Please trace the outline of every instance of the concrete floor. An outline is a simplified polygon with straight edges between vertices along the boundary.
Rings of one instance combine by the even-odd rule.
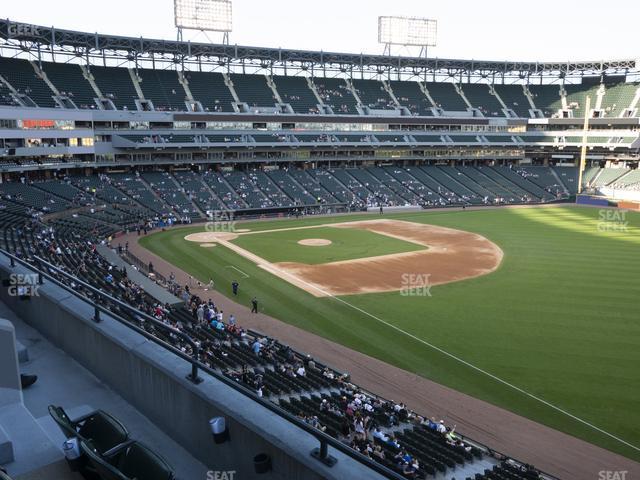
[[[64,407],[72,418],[92,410],[99,409],[105,410],[120,420],[128,429],[133,439],[140,440],[167,460],[175,470],[179,480],[206,479],[208,468],[197,460],[109,387],[64,352],[50,343],[35,330],[24,323],[4,304],[0,302],[0,318],[6,318],[14,323],[17,339],[28,349],[29,361],[20,365],[21,372],[37,374],[39,378],[36,384],[24,391],[24,403],[27,409],[36,420],[54,446],[61,449],[59,460],[63,459],[61,448],[63,436],[48,414],[47,405],[54,404]],[[20,480],[33,480],[41,478],[67,480],[65,476],[40,474],[34,467],[37,463],[31,458],[19,458],[16,454],[16,461],[6,466],[9,474],[20,475]],[[53,464],[49,467],[61,472],[67,468],[63,460],[61,465]],[[27,472],[32,476],[24,476]]]
[[[17,480],[83,480],[83,477],[77,473],[71,472],[65,460],[60,461],[19,476],[14,478]]]

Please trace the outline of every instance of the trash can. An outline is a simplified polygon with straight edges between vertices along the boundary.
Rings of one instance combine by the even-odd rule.
[[[214,417],[209,421],[210,427],[214,440],[214,444],[219,444],[223,443],[229,439],[229,435],[228,430],[226,426],[226,421],[224,417]]]
[[[272,465],[270,456],[264,453],[260,453],[254,457],[254,468],[256,474],[263,474],[268,472],[272,470]]]

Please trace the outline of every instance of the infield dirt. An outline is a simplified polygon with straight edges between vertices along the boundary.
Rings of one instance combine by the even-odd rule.
[[[424,246],[424,250],[391,254],[319,264],[309,264],[290,262],[271,262],[231,242],[239,235],[254,235],[262,232],[231,233],[225,232],[202,232],[189,235],[184,239],[199,242],[217,242],[252,261],[262,268],[317,297],[410,290],[444,284],[485,275],[497,269],[503,259],[503,252],[498,246],[484,237],[474,233],[443,227],[389,219],[370,220],[330,224],[331,227],[367,230],[379,234]]]

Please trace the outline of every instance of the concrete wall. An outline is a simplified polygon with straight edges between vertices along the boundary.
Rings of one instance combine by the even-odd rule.
[[[46,280],[34,298],[21,300],[8,294],[7,288],[0,288],[0,298],[25,321],[95,374],[213,471],[236,471],[236,479],[264,479],[293,480],[383,478],[347,456],[330,448],[329,453],[338,459],[338,463],[331,469],[310,456],[311,450],[320,444],[313,436],[292,425],[246,396],[228,387],[202,371],[203,383],[196,386],[184,377],[191,371],[188,363],[104,314],[102,323],[93,322],[93,307]],[[214,445],[207,421],[216,416],[226,416],[231,440],[221,445]],[[273,460],[273,472],[263,475],[255,475],[253,468],[253,456],[266,452]],[[28,273],[27,269],[19,266],[11,269],[8,259],[1,257],[0,262],[0,277],[5,280],[10,273]]]
[[[4,319],[0,319],[0,408],[7,405],[17,403],[22,403],[22,396],[16,346],[15,330],[11,322]]]
[[[12,406],[17,405],[22,405],[23,402],[18,365],[18,358],[16,348],[15,330],[11,322],[4,319],[0,319],[0,465],[14,461],[14,451],[12,442],[8,434],[3,427],[3,423],[2,419]]]

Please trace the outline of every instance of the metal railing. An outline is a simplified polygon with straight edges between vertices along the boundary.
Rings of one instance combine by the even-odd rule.
[[[169,285],[168,279],[154,269],[152,273],[149,269],[149,264],[144,262],[128,250],[123,250],[121,254],[116,248],[116,250],[123,260],[135,266],[140,272],[144,274],[152,280],[165,286]],[[149,275],[153,273],[153,280]]]
[[[17,263],[36,272],[38,276],[38,284],[43,285],[45,278],[61,288],[93,306],[94,310],[93,320],[98,323],[102,321],[101,313],[107,314],[113,319],[173,353],[191,365],[191,371],[185,377],[195,384],[200,384],[203,380],[197,373],[202,370],[221,382],[248,397],[313,436],[320,442],[320,446],[310,452],[313,457],[332,467],[338,461],[327,452],[330,446],[389,479],[396,480],[405,479],[406,477],[365,456],[331,436],[306,423],[274,403],[257,395],[254,391],[213,369],[201,361],[201,350],[196,342],[187,334],[166,324],[130,305],[96,288],[37,256],[36,260],[47,268],[89,291],[105,302],[110,302],[137,317],[181,339],[191,347],[192,351],[190,355],[152,334],[92,299],[85,296],[43,269],[0,248],[0,253],[9,258],[11,267],[15,267]],[[458,436],[466,442],[482,450],[493,457],[520,465],[527,465],[500,452],[456,432]],[[556,480],[558,478],[537,469],[541,478],[548,480]],[[371,397],[380,397],[368,391]],[[262,336],[257,331],[256,336]]]
[[[200,369],[227,386],[247,396],[264,407],[316,438],[321,445],[310,452],[311,456],[328,466],[332,466],[338,461],[329,454],[328,447],[330,446],[381,475],[393,480],[404,480],[404,476],[367,457],[327,434],[306,423],[269,400],[259,397],[249,388],[223,375],[202,362],[200,357],[201,351],[197,344],[190,336],[174,328],[96,288],[39,257],[35,257],[42,267],[35,265],[0,248],[0,253],[9,258],[11,267],[22,265],[38,274],[39,283],[43,284],[45,279],[49,281],[94,307],[94,322],[101,322],[103,313],[173,353],[191,365],[191,372],[185,377],[197,385],[203,381],[198,375]],[[54,272],[95,295],[97,299],[114,305],[180,338],[192,347],[192,355],[188,354],[155,336],[99,303],[94,299],[88,298],[51,274],[47,270]]]

